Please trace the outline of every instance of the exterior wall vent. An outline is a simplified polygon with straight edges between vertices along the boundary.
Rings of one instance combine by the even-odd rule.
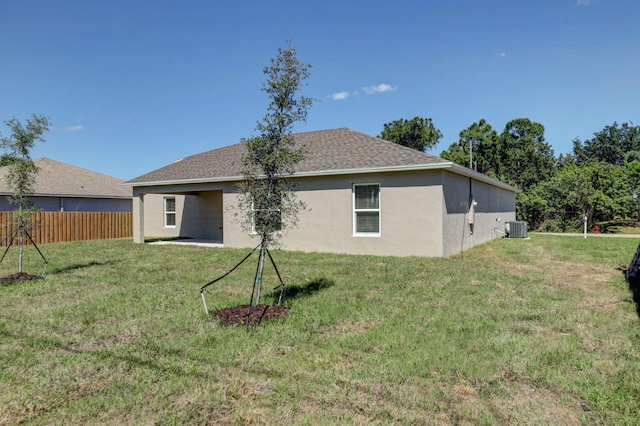
[[[525,221],[509,221],[505,223],[506,233],[508,238],[528,238],[528,223]]]

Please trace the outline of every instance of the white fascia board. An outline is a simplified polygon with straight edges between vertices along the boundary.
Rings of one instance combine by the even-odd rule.
[[[455,164],[451,162],[449,167],[450,167],[452,172],[460,175],[473,178],[476,180],[517,193],[522,192],[522,190],[518,188],[495,179],[470,169],[466,167]]]
[[[454,173],[473,178],[479,181],[514,192],[520,192],[520,190],[512,186],[462,166],[457,165],[452,162],[443,162],[439,163],[419,164],[413,165],[377,167],[368,168],[324,170],[295,173],[290,177],[313,177],[352,174],[363,174],[392,172],[449,169]],[[129,183],[123,183],[124,186],[138,187],[161,186],[190,184],[209,183],[235,182],[244,180],[244,176],[231,176],[227,177],[187,179],[181,180],[164,181]]]
[[[350,174],[362,174],[380,172],[407,171],[412,170],[421,170],[442,168],[447,163],[439,163],[437,164],[424,164],[404,166],[395,166],[370,168],[342,169],[324,170],[295,173],[290,177],[309,177]],[[126,182],[121,185],[125,186],[138,187],[176,185],[187,184],[232,182],[245,180],[243,176],[228,176],[229,177],[187,179],[166,181],[158,181],[136,182],[130,183]]]
[[[345,169],[339,169],[318,171],[295,173],[292,177],[307,177],[333,175],[354,174],[359,174],[380,173],[384,172],[407,171],[425,170],[436,169],[440,169],[447,164],[445,163],[436,163],[432,164],[423,164],[400,166],[373,167],[371,168]]]
[[[218,183],[240,181],[245,178],[241,176],[232,176],[230,177],[206,178],[183,179],[164,181],[157,181],[135,182],[131,183],[127,182],[120,184],[123,186],[137,187],[160,186],[165,186],[178,185],[189,184],[212,183]]]
[[[28,197],[66,198],[79,198],[102,199],[131,199],[133,196],[115,195],[108,195],[92,194],[88,195],[68,194],[39,193],[34,193],[29,195]],[[14,195],[14,193],[0,192],[0,196],[9,196]]]

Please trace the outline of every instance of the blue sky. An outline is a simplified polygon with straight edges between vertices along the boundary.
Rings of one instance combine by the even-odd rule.
[[[49,116],[54,127],[32,151],[32,158],[46,157],[128,180],[193,154],[235,143],[256,134],[255,127],[265,114],[269,98],[260,90],[265,80],[262,69],[291,38],[301,60],[314,66],[303,93],[318,100],[309,113],[308,122],[297,125],[296,132],[345,127],[378,136],[385,123],[401,118],[430,117],[444,137],[432,153],[437,155],[458,139],[459,132],[484,117],[499,133],[514,118],[525,117],[545,125],[545,136],[556,154],[571,152],[573,138],[586,139],[613,121],[640,124],[640,0],[489,0],[357,1],[311,0],[283,1],[56,0],[0,0],[0,122],[13,117],[24,120],[34,113]],[[8,129],[2,125],[0,131],[6,137]]]

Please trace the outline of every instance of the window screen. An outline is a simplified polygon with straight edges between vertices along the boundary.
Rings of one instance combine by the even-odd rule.
[[[165,226],[169,227],[176,225],[176,208],[175,197],[165,197]]]
[[[354,186],[354,234],[380,234],[380,188],[378,184],[359,184]]]

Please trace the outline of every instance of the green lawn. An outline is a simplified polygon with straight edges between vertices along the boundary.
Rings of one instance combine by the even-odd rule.
[[[562,237],[532,234],[530,240],[495,240],[451,259],[404,258],[272,252],[286,283],[296,290],[283,302],[291,311],[285,319],[252,328],[220,326],[206,316],[198,288],[229,270],[247,254],[248,250],[142,245],[123,240],[51,244],[39,246],[50,262],[43,280],[0,286],[0,424],[75,424],[79,423],[140,424],[557,424],[637,424],[640,407],[640,322],[631,291],[620,269],[627,266],[639,243],[635,239]],[[210,310],[248,303],[257,257],[253,258],[225,279],[209,287],[206,297]],[[42,261],[33,247],[26,247],[25,272],[41,273]],[[17,249],[12,248],[0,267],[0,278],[17,272]],[[265,303],[278,283],[272,268],[265,269]]]

